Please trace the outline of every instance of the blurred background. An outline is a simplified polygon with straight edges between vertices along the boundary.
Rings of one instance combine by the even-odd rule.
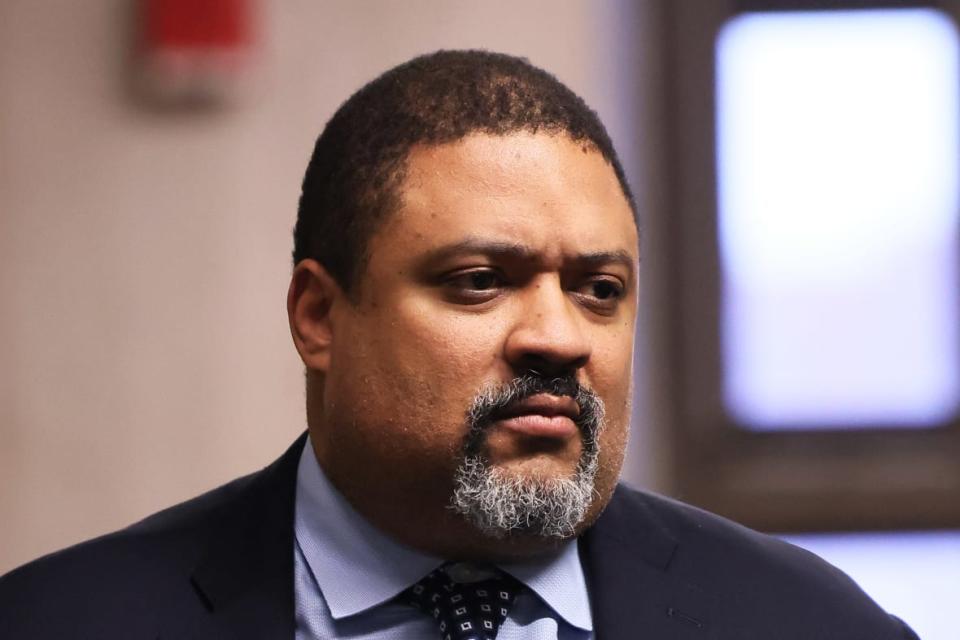
[[[956,29],[957,2],[757,2],[726,0],[441,1],[171,0],[8,0],[0,4],[0,539],[0,573],[41,554],[117,528],[273,461],[304,428],[302,367],[289,339],[284,306],[299,185],[315,138],[338,105],[362,84],[396,63],[439,48],[484,48],[521,55],[560,77],[600,113],[618,148],[643,212],[642,286],[633,435],[623,477],[632,484],[687,500],[806,546],[849,572],[882,605],[906,619],[926,640],[960,639],[946,617],[960,597],[960,162],[960,46]]]

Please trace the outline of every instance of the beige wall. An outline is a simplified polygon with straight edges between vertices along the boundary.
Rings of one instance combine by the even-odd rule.
[[[284,309],[292,227],[301,176],[315,137],[336,106],[365,80],[412,55],[443,47],[482,47],[526,55],[583,94],[607,120],[633,174],[647,170],[635,135],[637,110],[644,117],[644,95],[637,88],[648,73],[645,6],[616,1],[373,2],[293,0],[263,2],[264,41],[256,90],[236,107],[213,113],[166,114],[146,111],[131,102],[122,89],[132,0],[6,0],[0,7],[0,524],[0,573],[41,553],[118,527],[271,461],[304,427],[301,366],[288,338]],[[657,484],[657,449],[643,435],[630,462],[632,479]],[[648,340],[640,351],[641,379],[648,379]],[[647,424],[654,410],[642,402],[640,423]]]

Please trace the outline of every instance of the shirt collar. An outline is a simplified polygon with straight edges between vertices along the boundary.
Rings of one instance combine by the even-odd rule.
[[[339,620],[362,612],[388,601],[444,562],[443,558],[426,554],[401,544],[377,529],[358,513],[330,482],[317,461],[309,437],[300,458],[298,470],[294,527],[297,541],[334,619]],[[516,563],[504,564],[499,567],[522,582],[571,625],[586,630],[593,630],[586,585],[575,539],[563,544],[556,554]]]
[[[561,547],[558,553],[520,563],[500,564],[500,568],[522,582],[535,593],[552,609],[571,625],[587,631],[592,631],[592,620],[586,583],[579,556],[576,540],[570,540]]]

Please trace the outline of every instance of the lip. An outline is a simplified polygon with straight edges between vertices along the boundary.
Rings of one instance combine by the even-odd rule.
[[[529,437],[554,438],[559,439],[568,438],[576,434],[578,430],[575,421],[580,412],[579,406],[570,396],[557,396],[546,394],[538,394],[512,404],[497,416],[496,424],[504,428]]]

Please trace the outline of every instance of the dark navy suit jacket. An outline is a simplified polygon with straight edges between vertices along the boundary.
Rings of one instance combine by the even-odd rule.
[[[304,442],[302,437],[278,461],[261,471],[155,515],[128,528],[39,559],[0,578],[0,639],[53,639],[141,640],[193,638],[273,639],[294,637],[293,518],[297,463]],[[694,508],[620,486],[600,519],[579,541],[598,640],[916,640],[916,636],[899,621],[880,610],[846,575],[805,551]]]

